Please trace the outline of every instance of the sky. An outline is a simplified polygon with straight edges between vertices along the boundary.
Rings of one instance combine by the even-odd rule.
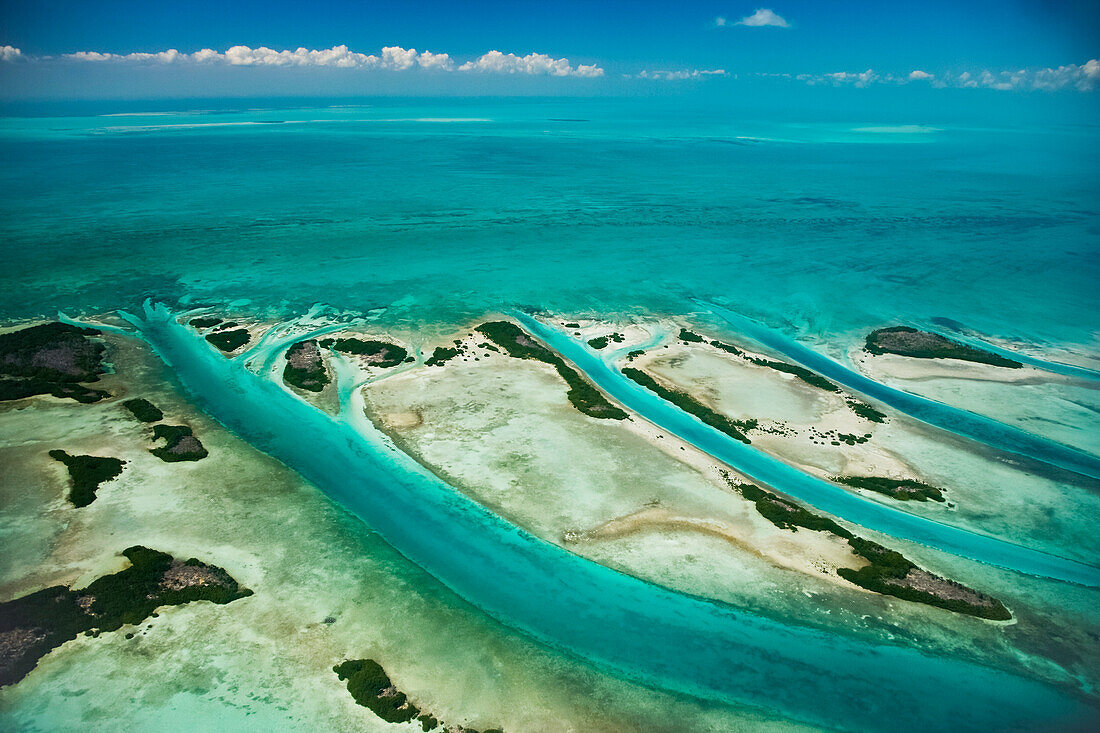
[[[957,98],[958,90],[972,90],[973,95],[1087,95],[1091,101],[1077,101],[1095,110],[1100,81],[1100,0],[922,2],[794,0],[581,2],[572,0],[517,0],[372,2],[368,0],[261,1],[0,0],[0,99],[117,99],[220,96],[491,95],[711,95],[820,96],[823,89],[863,89],[896,96],[904,92],[914,99]]]

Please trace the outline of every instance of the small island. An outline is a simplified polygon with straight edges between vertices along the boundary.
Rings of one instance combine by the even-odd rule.
[[[87,337],[100,334],[98,330],[78,327],[58,322],[53,322],[25,328],[0,335],[0,402],[47,394],[60,398],[70,398],[82,403],[92,403],[111,396],[108,392],[87,387],[81,382],[96,382],[104,371],[102,361],[106,346]]]
[[[751,484],[738,484],[725,475],[729,485],[754,504],[760,514],[777,527],[794,531],[801,527],[811,530],[829,532],[847,541],[855,555],[867,561],[868,565],[857,569],[839,567],[836,572],[840,577],[867,590],[990,620],[1009,620],[1013,616],[997,599],[953,581],[936,575],[920,568],[899,553],[876,543],[856,536],[832,520],[809,511],[797,504]]]
[[[151,453],[166,462],[197,461],[206,457],[208,452],[193,432],[190,426],[157,424],[154,428],[154,441],[165,440],[165,445],[150,450]]]
[[[290,385],[305,390],[315,392],[321,392],[330,381],[317,341],[310,339],[297,342],[288,349],[285,356],[286,363],[283,373],[283,380]]]
[[[895,479],[884,477],[858,476],[837,476],[832,480],[845,485],[877,492],[904,501],[908,500],[923,501],[932,500],[940,502],[945,501],[942,489],[917,480],[909,479]]]
[[[142,622],[162,606],[174,606],[202,600],[224,604],[252,595],[252,591],[242,587],[222,568],[208,565],[194,558],[184,561],[175,560],[170,554],[134,545],[121,553],[130,561],[130,566],[116,573],[101,577],[79,591],[66,586],[55,586],[0,604],[0,686],[15,684],[33,670],[40,658],[59,646],[83,633],[93,636]]]
[[[936,333],[927,332],[906,326],[895,326],[875,330],[868,334],[864,349],[872,355],[894,354],[916,358],[933,359],[952,359],[972,362],[1007,368],[1022,368],[1021,363],[986,351],[953,341]]]
[[[75,507],[84,507],[96,499],[96,491],[102,483],[114,479],[122,473],[125,461],[114,457],[101,457],[86,455],[70,455],[64,450],[57,449],[49,451],[50,457],[62,463],[67,467],[71,482],[70,501]]]
[[[480,733],[470,727],[443,725],[435,716],[421,711],[406,695],[395,687],[381,665],[372,659],[348,660],[332,667],[339,679],[347,682],[347,688],[358,704],[369,709],[384,721],[391,723],[402,723],[416,720],[425,732],[434,730],[442,724],[445,730],[466,733]],[[483,733],[503,733],[502,729],[488,729]]]
[[[125,408],[138,420],[145,423],[156,423],[163,419],[164,416],[162,411],[149,401],[143,398],[134,398],[121,402],[122,406]]]
[[[205,337],[207,341],[223,352],[228,353],[232,352],[240,348],[249,342],[251,337],[247,329],[241,328],[235,328],[228,330],[222,330],[209,334]]]
[[[393,367],[404,362],[409,357],[406,349],[398,345],[382,341],[352,338],[327,338],[318,342],[320,346],[343,353],[366,357],[362,360],[368,365],[383,368]]]

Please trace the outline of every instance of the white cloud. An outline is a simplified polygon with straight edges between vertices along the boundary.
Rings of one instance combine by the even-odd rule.
[[[675,80],[696,79],[707,76],[726,76],[726,71],[722,69],[715,69],[707,70],[693,69],[691,70],[682,70],[672,71],[660,70],[654,71],[644,70],[637,74],[635,78],[658,80]]]
[[[327,49],[313,50],[302,48],[278,51],[264,46],[254,48],[238,44],[221,53],[207,48],[190,54],[171,49],[156,53],[113,54],[94,51],[83,51],[63,55],[66,59],[83,62],[196,63],[220,63],[232,66],[321,67],[376,69],[406,71],[415,68],[442,71],[474,71],[490,73],[587,77],[600,77],[605,71],[597,65],[572,65],[566,58],[554,58],[545,54],[533,53],[523,56],[492,51],[457,67],[453,58],[447,53],[420,52],[398,46],[383,47],[380,57],[351,51],[344,44]],[[0,59],[9,60],[19,55],[19,50],[0,46]]]
[[[726,27],[729,21],[724,17],[718,16],[720,17],[716,17],[714,22],[716,27]]]
[[[451,70],[455,64],[448,53],[435,54],[426,50],[420,54],[417,60],[419,64],[422,68],[433,68]]]
[[[474,61],[467,62],[458,67],[459,71],[468,72],[472,71],[494,73],[563,76],[596,77],[604,75],[603,69],[593,65],[579,65],[574,68],[566,58],[555,59],[547,55],[534,53],[521,57],[511,53],[505,54],[494,50],[483,55]]]
[[[943,75],[933,83],[938,87],[973,88],[985,88],[1004,91],[1057,91],[1067,89],[1076,89],[1083,92],[1091,91],[1100,86],[1100,61],[1093,59],[1081,65],[1074,64],[1036,69],[1021,69],[992,72],[987,70],[973,74],[969,72]]]
[[[783,18],[770,9],[760,8],[751,15],[743,18],[736,24],[751,27],[762,27],[766,26],[781,27],[785,28],[789,27],[789,23]]]
[[[1100,87],[1100,60],[1093,59],[1081,65],[1072,64],[1048,68],[993,71],[966,71],[936,75],[920,70],[914,70],[903,76],[886,73],[879,73],[869,69],[863,72],[839,72],[824,74],[798,74],[794,78],[810,85],[829,84],[836,86],[850,85],[861,88],[881,84],[903,85],[916,81],[928,81],[936,88],[989,89],[1004,91],[1055,91],[1073,88],[1086,93]],[[759,77],[773,77],[777,74],[758,73],[753,75]]]
[[[20,49],[8,45],[0,46],[0,61],[13,61],[22,58],[22,53]]]

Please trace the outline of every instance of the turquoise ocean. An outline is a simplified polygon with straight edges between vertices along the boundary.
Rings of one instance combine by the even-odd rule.
[[[0,311],[3,321],[123,310],[177,372],[182,383],[215,418],[310,479],[372,526],[395,548],[489,615],[549,645],[651,684],[705,699],[753,704],[826,726],[876,727],[887,712],[944,729],[1095,721],[1094,691],[1064,692],[959,660],[927,658],[902,647],[876,647],[802,628],[796,619],[759,618],[630,580],[525,535],[377,445],[351,450],[344,430],[196,346],[154,301],[178,308],[227,305],[273,317],[297,316],[319,303],[338,313],[377,312],[381,321],[443,332],[489,313],[544,310],[565,315],[697,314],[717,329],[726,310],[753,320],[773,349],[795,356],[807,347],[841,361],[868,329],[893,323],[964,328],[972,336],[1087,368],[1100,364],[1100,172],[1100,128],[1080,125],[1004,125],[824,118],[774,121],[634,100],[419,100],[308,106],[252,101],[246,106],[87,105],[64,115],[0,117],[0,227],[5,263]],[[1083,386],[1042,416],[1084,436],[1069,450],[1036,433],[1035,457],[1071,456],[1042,470],[1074,491],[1095,493],[1100,398]],[[893,523],[842,502],[831,506],[874,528],[1000,567],[1046,574],[1046,558],[923,523]],[[1092,546],[1059,549],[1056,536],[1043,549],[1060,557],[1040,593],[1078,608],[1094,599],[1100,561]],[[934,712],[903,680],[915,673],[944,683]],[[286,425],[308,425],[332,450],[306,450]],[[341,484],[342,476],[357,475],[382,495],[372,499]],[[486,580],[497,573],[509,578],[506,590]],[[798,498],[822,500],[808,483]],[[982,413],[998,421],[997,404]],[[884,684],[871,692],[868,675]]]

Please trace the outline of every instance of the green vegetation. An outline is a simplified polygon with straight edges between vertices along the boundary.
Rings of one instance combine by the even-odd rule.
[[[163,419],[163,412],[149,401],[143,398],[135,398],[126,400],[121,403],[137,420],[147,423],[153,423],[158,422]]]
[[[57,449],[49,451],[50,457],[66,465],[72,485],[68,500],[76,507],[84,507],[96,499],[96,491],[101,483],[114,479],[121,474],[125,462],[120,459],[112,457],[100,457],[85,455],[69,455],[64,450]]]
[[[833,480],[839,483],[884,494],[900,500],[909,500],[926,501],[930,499],[941,502],[945,500],[941,489],[919,481],[910,479],[896,479],[881,477],[851,476],[836,476]]]
[[[866,337],[865,350],[874,355],[878,355],[890,353],[917,358],[936,359],[955,359],[1008,368],[1022,368],[1022,363],[950,340],[938,334],[921,331],[904,325],[874,330]]]
[[[553,366],[569,387],[567,395],[570,402],[582,413],[595,418],[608,419],[626,419],[627,413],[609,402],[605,396],[571,367],[558,355],[535,340],[514,323],[503,321],[483,323],[475,329],[500,347],[510,356],[517,358],[537,360]]]
[[[419,715],[419,709],[409,701],[404,693],[395,690],[389,691],[393,686],[388,676],[380,665],[373,660],[349,660],[332,667],[341,681],[347,680],[347,688],[357,703],[369,709],[386,722],[399,723],[410,721]]]
[[[640,350],[633,350],[627,353],[627,361],[632,361],[636,358],[641,356],[645,354],[644,350],[638,349]]]
[[[835,384],[814,372],[804,367],[761,357],[747,357],[751,363],[778,371],[791,374],[802,381],[815,387],[830,392],[839,393],[840,389]]]
[[[420,723],[422,730],[426,732],[436,728],[442,724],[435,716],[419,710],[404,693],[396,689],[383,668],[375,660],[364,659],[360,660],[349,660],[334,666],[333,670],[341,681],[346,681],[348,689],[356,703],[369,709],[384,721],[392,723],[402,723],[414,720]],[[461,730],[465,733],[479,733],[470,727],[454,728],[444,725],[444,730]],[[499,729],[491,729],[484,733],[504,733]]]
[[[572,322],[570,323],[565,323],[563,327],[575,329],[580,328],[580,324],[578,323]]]
[[[769,521],[779,528],[795,530],[800,527],[816,531],[830,532],[845,539],[853,538],[852,534],[831,519],[813,513],[790,501],[783,499],[752,484],[734,485],[744,497],[755,504],[757,511]]]
[[[436,347],[431,356],[424,362],[428,366],[441,366],[451,359],[457,356],[461,353],[460,349],[448,347]]]
[[[588,344],[593,348],[599,350],[604,348],[611,342],[620,343],[624,341],[625,337],[623,334],[615,332],[607,335],[598,337],[588,340]]]
[[[846,398],[846,402],[852,412],[858,416],[871,422],[880,423],[886,423],[887,415],[879,410],[867,404],[851,398]]]
[[[286,383],[304,390],[321,393],[330,380],[319,349],[318,342],[314,340],[303,340],[292,345],[288,350],[285,356],[286,362],[283,373],[283,378]]]
[[[1012,618],[1011,613],[996,599],[955,582],[936,576],[921,569],[900,554],[875,543],[854,536],[849,542],[856,554],[865,558],[870,564],[858,570],[840,568],[836,571],[844,579],[868,590],[914,602],[927,604],[955,612],[993,620],[1008,620]]]
[[[831,533],[847,541],[854,554],[865,559],[870,565],[859,569],[840,568],[836,571],[840,577],[868,590],[969,615],[996,620],[1007,620],[1012,616],[1001,603],[993,598],[955,582],[935,575],[918,567],[899,553],[854,535],[831,519],[813,513],[792,502],[751,484],[737,484],[723,471],[723,476],[729,485],[754,504],[758,512],[766,519],[781,529],[795,530],[799,527]]]
[[[706,424],[746,444],[752,443],[745,433],[759,426],[756,419],[737,421],[733,420],[704,405],[686,393],[664,387],[643,371],[630,367],[625,367],[622,371],[624,375],[690,414],[696,417]]]
[[[190,320],[188,324],[197,329],[203,329],[210,328],[223,322],[221,318],[206,316],[208,317],[198,317]]]
[[[46,653],[83,633],[95,636],[103,632],[115,631],[127,624],[138,624],[154,614],[157,608],[205,600],[217,604],[225,604],[252,594],[250,590],[242,587],[223,569],[205,564],[193,558],[185,562],[175,561],[171,555],[135,545],[121,553],[132,563],[126,569],[100,578],[80,591],[64,586],[53,586],[0,605],[0,637],[6,640],[0,656],[0,686],[14,684],[27,675]]]
[[[319,341],[320,345],[326,348],[332,348],[338,352],[371,357],[368,362],[373,366],[385,368],[396,366],[407,359],[408,353],[403,347],[390,343],[374,340],[369,340],[353,338],[341,338],[335,339],[329,338]]]
[[[711,340],[709,343],[714,347],[732,354],[736,356],[743,356],[744,352],[735,346],[715,340]]]
[[[686,329],[681,328],[679,335],[680,339],[687,342],[700,343],[704,342],[704,338],[698,334]]]
[[[89,388],[78,383],[97,381],[103,371],[102,360],[105,349],[103,344],[89,340],[86,336],[97,335],[99,331],[56,322],[51,322],[0,335],[0,401],[15,400],[42,394],[49,394],[59,398],[70,398],[82,403],[91,403],[110,396],[108,392]]]
[[[166,442],[164,446],[153,449],[149,452],[166,462],[197,461],[206,457],[209,454],[189,426],[157,424],[154,428],[154,441],[164,439]]]
[[[241,347],[249,342],[251,337],[249,333],[245,328],[230,330],[224,330],[206,335],[206,340],[222,351],[228,353],[233,351]]]

